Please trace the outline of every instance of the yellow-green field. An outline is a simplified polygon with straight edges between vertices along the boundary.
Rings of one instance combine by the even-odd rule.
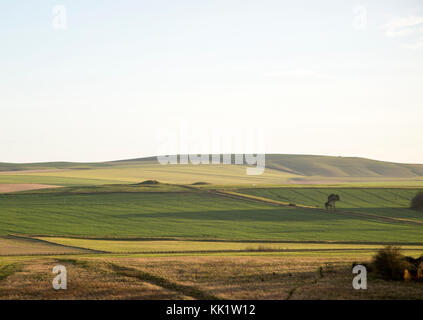
[[[258,176],[246,175],[246,165],[233,165],[213,164],[205,165],[163,165],[159,164],[156,158],[152,158],[124,161],[97,163],[62,163],[10,164],[0,163],[0,184],[28,184],[33,183],[55,185],[92,185],[134,183],[146,180],[158,180],[165,183],[182,184],[190,184],[198,182],[204,182],[215,185],[240,185],[244,186],[259,185],[330,185],[375,186],[379,187],[388,186],[423,186],[423,166],[390,163],[366,159],[299,155],[266,155],[266,168],[263,174]]]
[[[149,253],[190,252],[225,251],[259,251],[296,251],[300,252],[305,251],[333,251],[337,250],[344,252],[351,250],[372,252],[383,247],[383,245],[371,244],[350,244],[328,243],[291,243],[281,242],[277,243],[269,242],[236,242],[194,241],[147,241],[143,241],[131,240],[127,241],[121,240],[102,240],[88,239],[68,238],[46,237],[38,237],[38,239],[66,246],[71,246],[114,253]],[[414,251],[423,253],[423,243],[420,245],[403,245],[402,248],[406,250]]]
[[[121,183],[134,183],[146,180],[158,180],[165,183],[190,184],[197,182],[206,182],[212,184],[229,184],[242,185],[246,184],[250,185],[255,184],[284,184],[288,183],[290,177],[295,177],[295,175],[269,169],[263,175],[257,176],[252,176],[246,175],[246,167],[235,165],[209,165],[205,166],[187,165],[166,165],[154,164],[148,164],[130,165],[123,167],[112,167],[101,169],[79,170],[69,169],[57,171],[20,172],[9,172],[0,174],[0,183],[29,183],[33,181],[42,181],[39,183],[55,183],[61,185],[82,184]]]

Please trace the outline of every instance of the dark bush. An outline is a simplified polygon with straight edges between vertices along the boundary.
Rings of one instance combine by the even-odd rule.
[[[378,274],[385,279],[394,280],[403,280],[405,268],[406,269],[410,270],[412,267],[406,259],[401,253],[399,247],[390,246],[386,246],[385,248],[379,250],[373,258],[372,263],[375,269]]]
[[[137,184],[139,185],[155,185],[159,184],[159,182],[155,180],[146,180],[140,183]]]
[[[411,204],[411,208],[414,209],[419,210],[423,210],[423,192],[420,192],[412,199]]]
[[[411,275],[416,278],[417,276],[418,278],[418,270],[423,268],[423,256],[419,256],[421,257],[417,258],[418,259],[411,257],[408,256],[404,259],[408,262],[409,266],[408,270]]]

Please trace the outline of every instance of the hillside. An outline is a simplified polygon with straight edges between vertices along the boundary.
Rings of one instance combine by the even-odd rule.
[[[296,176],[341,177],[360,177],[383,178],[410,178],[423,177],[423,164],[406,164],[378,161],[364,158],[350,157],[316,156],[318,155],[298,155],[268,154],[266,157],[266,168]],[[16,164],[10,163],[0,163],[0,171],[46,170],[83,170],[102,169],[157,164],[155,157],[144,158],[105,162],[90,163],[57,162]]]
[[[301,175],[308,176],[335,177],[391,177],[402,178],[423,177],[423,164],[406,164],[387,162],[355,157],[337,157],[327,156],[305,155],[291,155],[273,154],[266,157],[266,168],[279,170]]]

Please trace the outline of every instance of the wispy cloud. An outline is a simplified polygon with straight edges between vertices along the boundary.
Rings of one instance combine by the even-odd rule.
[[[405,48],[413,50],[418,50],[423,49],[423,16],[408,16],[406,17],[397,17],[393,18],[385,24],[381,26],[385,31],[385,35],[390,38],[403,38],[407,37],[408,41],[401,44]]]
[[[392,19],[382,27],[385,31],[386,36],[391,37],[397,37],[406,36],[411,34],[415,32],[419,32],[421,30],[418,26],[423,26],[423,16],[419,17],[413,16],[406,17],[397,17]]]

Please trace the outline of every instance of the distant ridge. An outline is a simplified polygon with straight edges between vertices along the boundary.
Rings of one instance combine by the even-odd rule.
[[[268,154],[266,157],[266,168],[303,176],[340,177],[381,177],[404,178],[423,177],[423,164],[406,164],[373,160],[364,158],[354,157],[340,157],[330,156],[308,155]],[[0,171],[44,170],[49,169],[53,170],[58,169],[90,169],[110,167],[118,167],[122,166],[156,162],[156,157],[146,157],[142,158],[115,161],[91,163],[59,162],[33,163],[22,164],[4,163],[0,163]]]
[[[405,164],[381,161],[374,160],[356,157],[339,157],[311,155],[293,155],[271,154],[266,159],[266,168],[269,168],[306,176],[339,177],[391,177],[406,178],[419,177],[423,176],[423,164]]]

